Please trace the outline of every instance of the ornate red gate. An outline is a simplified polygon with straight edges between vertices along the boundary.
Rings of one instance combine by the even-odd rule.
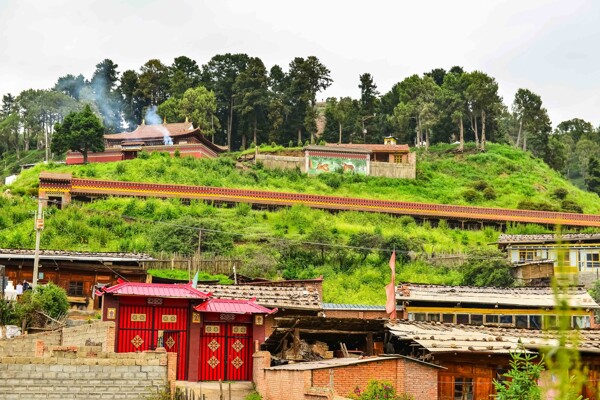
[[[251,380],[252,362],[252,324],[237,322],[230,323],[214,322],[206,321],[202,330],[200,344],[200,363],[199,367],[200,375],[200,380]]]
[[[178,355],[177,380],[185,379],[186,372],[187,354],[188,309],[180,306],[170,306],[158,305],[154,306],[140,305],[121,305],[119,312],[119,326],[117,342],[117,352],[132,352],[148,350],[152,350],[158,347],[164,347],[169,352],[176,352]]]

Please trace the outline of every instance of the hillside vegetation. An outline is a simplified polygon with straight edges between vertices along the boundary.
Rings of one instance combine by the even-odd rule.
[[[349,212],[334,213],[297,206],[271,212],[255,210],[245,203],[229,209],[197,200],[185,206],[177,199],[107,198],[90,203],[74,203],[62,211],[50,207],[46,213],[46,227],[42,235],[42,248],[100,251],[122,251],[145,252],[173,251],[183,254],[191,254],[198,247],[198,229],[203,229],[202,252],[233,256],[245,261],[240,273],[270,277],[309,278],[325,275],[325,301],[383,304],[385,296],[383,288],[389,279],[388,261],[393,248],[398,256],[397,281],[454,284],[469,282],[482,283],[469,275],[477,263],[491,265],[503,258],[491,249],[500,232],[491,228],[474,232],[451,229],[443,222],[436,229],[426,224],[419,225],[410,217],[398,217],[380,214]],[[35,198],[39,171],[70,172],[76,176],[104,179],[252,188],[387,199],[508,207],[514,208],[524,204],[562,209],[566,200],[589,213],[599,212],[598,195],[584,192],[574,187],[540,161],[523,152],[501,145],[490,145],[486,154],[467,149],[464,154],[455,154],[451,146],[438,146],[426,153],[419,154],[417,180],[411,181],[335,174],[308,177],[296,171],[266,170],[259,165],[238,166],[233,158],[224,157],[210,160],[168,158],[165,154],[146,155],[136,160],[107,164],[93,164],[85,166],[44,165],[23,172],[18,180],[0,200],[0,247],[34,248],[33,215],[36,203]],[[510,233],[529,233],[544,232],[544,227],[512,225],[507,228]],[[471,254],[466,266],[456,268],[447,254]]]

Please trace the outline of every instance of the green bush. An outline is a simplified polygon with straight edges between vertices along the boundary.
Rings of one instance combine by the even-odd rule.
[[[479,180],[473,183],[473,188],[478,191],[483,191],[489,187],[488,183],[487,182],[482,180]]]
[[[487,200],[495,200],[497,196],[495,191],[494,188],[490,187],[488,187],[483,190],[483,197]]]
[[[356,387],[353,392],[349,394],[350,398],[358,400],[414,400],[413,396],[406,394],[397,395],[396,390],[390,382],[384,381],[370,380],[364,390],[361,390],[360,387]]]
[[[517,204],[517,209],[531,210],[544,211],[560,211],[556,207],[549,203],[544,201],[522,200]]]
[[[556,199],[560,200],[564,200],[568,196],[569,192],[566,188],[559,187],[552,191],[551,196]]]
[[[254,391],[253,391],[244,398],[244,400],[262,400],[262,398],[260,394],[258,392]]]
[[[41,312],[52,318],[56,319],[65,314],[69,310],[69,305],[66,291],[62,288],[51,283],[45,285],[37,285],[33,290],[29,290],[24,293],[16,306],[16,317],[19,321],[19,326],[24,319],[26,327],[35,326],[40,326],[47,320]]]
[[[472,189],[467,189],[463,192],[462,196],[464,200],[470,203],[474,203],[480,200],[481,196],[476,190]]]
[[[561,210],[565,212],[578,213],[583,213],[583,210],[581,206],[574,201],[570,200],[563,200],[561,203]]]

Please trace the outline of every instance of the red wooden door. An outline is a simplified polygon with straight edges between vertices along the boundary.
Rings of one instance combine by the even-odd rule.
[[[117,342],[117,352],[132,352],[148,350],[155,348],[153,333],[153,311],[152,307],[146,306],[121,306],[119,312],[119,330]]]
[[[200,380],[225,380],[226,348],[226,332],[227,324],[207,322],[202,329],[200,344],[200,360],[199,362]]]
[[[200,342],[200,380],[251,380],[252,366],[252,357],[251,324],[233,323],[206,322],[202,330],[202,336]]]
[[[252,363],[251,340],[251,334],[252,324],[234,324],[228,324],[227,351],[226,380],[247,381],[251,380]]]
[[[161,307],[122,305],[119,311],[119,330],[117,342],[117,352],[132,352],[148,350],[153,350],[160,346],[165,347],[167,351],[178,353],[177,379],[182,380],[186,379],[187,349],[187,309],[183,307]]]

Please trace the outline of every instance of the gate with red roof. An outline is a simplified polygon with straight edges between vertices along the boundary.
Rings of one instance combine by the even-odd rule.
[[[200,380],[238,380],[242,381],[251,380],[252,362],[252,324],[243,322],[225,323],[218,321],[205,321],[200,342]]]

